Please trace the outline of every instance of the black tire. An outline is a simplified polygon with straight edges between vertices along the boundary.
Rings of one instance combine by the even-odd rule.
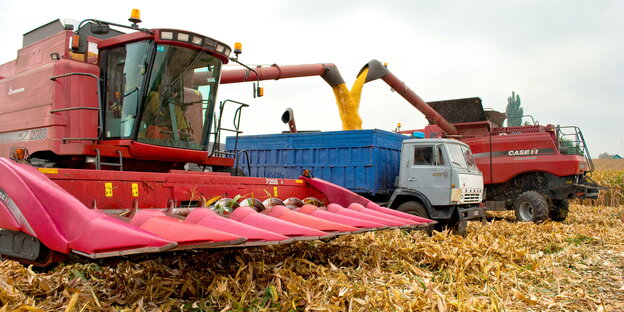
[[[438,222],[435,229],[440,232],[448,229],[452,234],[463,236],[465,237],[467,233],[467,220],[459,220],[456,218],[454,218],[449,220],[439,221]]]
[[[434,230],[441,232],[445,230],[449,229],[451,233],[458,235],[465,236],[467,231],[467,220],[460,221],[457,216],[453,216],[453,218],[446,220],[436,220],[438,223],[432,226],[430,226],[424,229],[427,233],[431,235]],[[419,202],[413,201],[409,201],[400,205],[397,209],[399,211],[425,218],[432,219],[424,206]]]
[[[549,214],[550,219],[557,222],[561,222],[565,220],[567,218],[569,210],[569,205],[568,201],[564,200],[552,200],[552,207],[550,207]]]
[[[414,201],[407,201],[398,206],[397,209],[399,211],[420,217],[431,219],[431,218],[425,207],[420,202]],[[423,231],[430,235],[433,233],[434,227],[435,225],[431,226],[427,226],[426,228],[423,228]]]
[[[543,195],[535,191],[526,191],[519,195],[514,202],[513,207],[517,220],[523,222],[540,222],[548,218],[549,211],[547,202]]]
[[[397,210],[406,213],[425,218],[431,218],[425,207],[419,202],[413,201],[408,201],[398,206]]]

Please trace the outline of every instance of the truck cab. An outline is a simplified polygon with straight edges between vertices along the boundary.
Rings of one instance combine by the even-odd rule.
[[[389,207],[405,212],[437,220],[441,226],[464,226],[461,222],[482,215],[480,205],[483,199],[483,177],[476,164],[468,145],[459,141],[451,139],[417,139],[403,140],[400,161],[400,170],[397,179],[397,187],[389,201]]]

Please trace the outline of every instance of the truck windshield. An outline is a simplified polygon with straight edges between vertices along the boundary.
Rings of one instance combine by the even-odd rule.
[[[471,152],[469,148],[465,146],[456,144],[448,144],[447,146],[449,153],[450,159],[454,167],[459,168],[465,168],[471,170],[477,170],[476,162],[475,162]]]
[[[105,115],[105,138],[135,139],[139,142],[164,146],[188,149],[203,150],[207,148],[209,132],[214,109],[217,87],[220,76],[221,61],[203,51],[168,45],[156,45],[151,41],[141,41],[113,48],[106,52]]]

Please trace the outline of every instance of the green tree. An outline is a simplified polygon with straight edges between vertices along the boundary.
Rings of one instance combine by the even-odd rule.
[[[507,122],[507,126],[511,127],[520,126],[522,125],[523,108],[521,106],[521,101],[519,95],[512,91],[512,96],[508,97],[508,103],[506,108]]]

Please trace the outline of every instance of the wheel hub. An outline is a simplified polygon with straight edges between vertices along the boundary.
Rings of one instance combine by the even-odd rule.
[[[519,208],[519,212],[521,216],[524,220],[529,220],[529,221],[533,219],[533,206],[528,202],[524,202],[522,203],[521,203]]]

